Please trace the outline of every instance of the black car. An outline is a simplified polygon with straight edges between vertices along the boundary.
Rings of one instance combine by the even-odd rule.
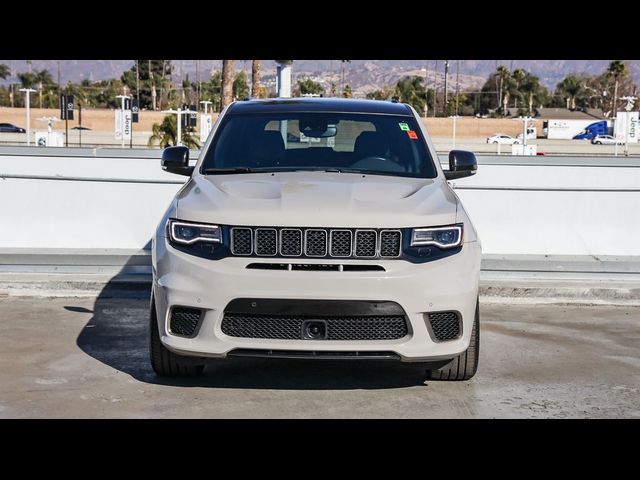
[[[21,128],[9,123],[0,123],[0,132],[17,133],[24,133],[26,132],[24,128]]]

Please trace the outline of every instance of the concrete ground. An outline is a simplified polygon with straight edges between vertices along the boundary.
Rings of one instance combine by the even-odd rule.
[[[204,378],[172,381],[154,376],[147,359],[147,329],[148,301],[146,293],[132,294],[127,298],[104,295],[97,298],[0,297],[0,418],[222,417],[313,418],[426,417],[445,418],[527,418],[640,417],[640,324],[637,306],[526,305],[491,303],[482,305],[480,369],[471,382],[425,382],[421,371],[397,363],[354,363],[271,360],[238,360],[209,367]]]

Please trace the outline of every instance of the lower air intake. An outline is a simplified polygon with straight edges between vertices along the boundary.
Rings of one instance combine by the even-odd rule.
[[[170,330],[172,334],[188,337],[192,337],[197,333],[197,329],[199,325],[201,316],[201,310],[197,309],[181,307],[177,307],[172,310],[170,321]]]
[[[456,312],[449,311],[445,312],[429,313],[428,317],[433,335],[437,341],[444,341],[453,340],[459,338],[461,334],[461,320],[460,315]]]

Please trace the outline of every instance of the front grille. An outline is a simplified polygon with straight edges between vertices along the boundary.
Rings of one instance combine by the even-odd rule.
[[[448,311],[446,312],[429,313],[429,319],[434,337],[439,341],[445,341],[459,338],[461,331],[460,315],[456,312]]]
[[[255,234],[256,240],[255,251],[257,255],[266,256],[273,256],[277,254],[277,231],[274,229],[256,229]]]
[[[331,233],[331,242],[330,240],[331,248],[330,255],[333,257],[347,257],[351,256],[352,236],[352,232],[348,230],[332,230]]]
[[[372,230],[361,230],[356,232],[356,245],[355,256],[360,257],[376,257],[377,241],[377,233]]]
[[[302,256],[302,230],[296,229],[282,229],[280,233],[280,254],[284,256]]]
[[[323,257],[327,255],[327,232],[324,230],[314,229],[310,229],[305,232],[305,254],[308,256],[319,257]]]
[[[380,235],[381,242],[380,251],[380,255],[384,257],[396,257],[400,255],[401,234],[400,231],[394,230],[383,230]]]
[[[172,334],[189,337],[194,336],[200,320],[201,314],[201,310],[197,309],[181,307],[176,307],[171,311],[170,326],[170,330]]]
[[[400,230],[350,229],[291,228],[257,227],[231,227],[231,251],[232,255],[251,256],[249,255],[272,257],[278,256],[285,257],[336,258],[398,258],[401,254],[402,235]]]
[[[231,231],[231,252],[235,255],[251,255],[252,251],[252,230],[249,228],[233,228]]]
[[[405,315],[345,316],[313,316],[249,314],[225,313],[222,323],[222,330],[226,335],[236,337],[299,340],[303,338],[303,323],[309,320],[326,322],[326,340],[391,340],[403,338],[408,334],[408,329]]]

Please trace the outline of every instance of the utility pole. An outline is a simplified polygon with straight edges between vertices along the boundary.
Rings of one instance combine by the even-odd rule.
[[[435,60],[434,73],[434,96],[433,115],[434,119],[436,117],[437,109],[437,70],[438,62],[439,61]]]
[[[456,60],[456,104],[455,115],[457,118],[459,111],[459,60]]]
[[[197,98],[196,103],[198,104],[200,101],[200,96],[201,88],[199,72],[199,60],[196,60],[196,73],[197,93]]]
[[[27,146],[31,145],[30,144],[30,95],[32,92],[36,92],[36,90],[29,88],[23,88],[19,90],[25,93],[26,116],[27,124],[26,132],[27,134]]]
[[[445,60],[445,67],[444,88],[444,99],[443,114],[447,115],[446,114],[448,103],[448,93],[447,89],[449,64],[448,60]]]
[[[60,61],[61,60],[57,60],[57,77],[58,91],[58,95],[62,94],[61,93],[61,85],[60,87],[61,80]]]

